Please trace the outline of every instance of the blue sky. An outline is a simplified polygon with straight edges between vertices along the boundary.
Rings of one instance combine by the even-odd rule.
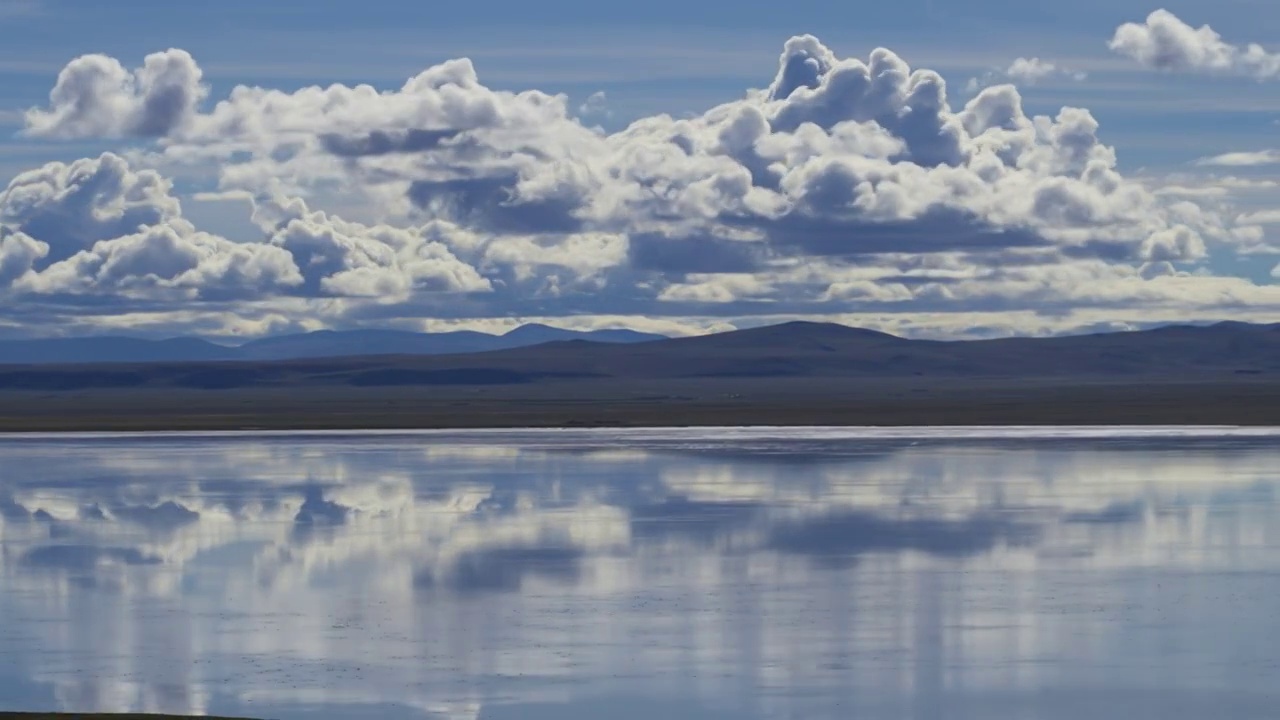
[[[1012,292],[917,292],[921,284],[882,284],[914,262],[935,259],[965,277],[1003,272],[1009,259],[927,255],[845,259],[768,250],[768,271],[721,267],[643,275],[635,267],[547,260],[552,245],[575,257],[574,243],[609,243],[576,232],[615,233],[634,262],[639,236],[732,235],[723,225],[703,229],[582,220],[585,209],[574,210],[574,233],[504,226],[502,241],[478,256],[448,240],[453,255],[483,278],[459,287],[471,312],[439,299],[417,303],[422,278],[379,285],[412,295],[399,315],[334,292],[252,294],[236,306],[222,294],[167,283],[164,294],[117,285],[109,292],[82,278],[67,286],[68,265],[53,283],[50,266],[78,255],[56,251],[65,240],[84,252],[109,237],[31,238],[54,247],[9,294],[12,303],[48,306],[49,314],[11,312],[0,324],[8,334],[134,330],[140,333],[256,334],[314,327],[378,324],[429,328],[441,323],[511,324],[534,306],[571,324],[631,324],[687,331],[793,315],[820,315],[917,334],[954,334],[988,319],[1009,332],[1053,332],[1088,326],[1188,319],[1280,319],[1274,302],[1280,225],[1255,225],[1242,246],[1234,217],[1273,209],[1278,165],[1204,165],[1203,158],[1273,149],[1280,116],[1280,80],[1260,70],[1187,65],[1160,67],[1107,46],[1117,28],[1163,8],[1195,28],[1209,23],[1227,44],[1280,50],[1280,6],[1255,0],[1150,2],[1085,0],[1065,4],[915,0],[878,4],[813,2],[720,4],[667,0],[625,5],[569,0],[536,3],[258,2],[178,3],[143,0],[118,4],[41,0],[0,1],[7,42],[0,60],[0,118],[10,138],[0,143],[0,173],[8,179],[28,170],[116,153],[128,159],[129,172],[154,172],[171,182],[187,222],[233,243],[259,242],[248,201],[195,195],[213,190],[259,196],[268,190],[226,170],[258,152],[278,159],[298,148],[279,138],[253,149],[213,141],[133,132],[24,131],[28,108],[55,109],[49,95],[63,67],[79,56],[101,52],[132,72],[148,54],[175,48],[191,53],[208,90],[193,112],[207,114],[240,85],[292,93],[310,85],[367,85],[393,92],[422,70],[454,58],[469,58],[487,90],[565,94],[566,114],[608,136],[653,117],[697,118],[721,103],[741,103],[748,89],[771,86],[787,38],[812,32],[837,58],[865,60],[875,47],[889,48],[914,69],[928,68],[945,78],[951,111],[957,112],[984,87],[1014,81],[1025,116],[1056,116],[1063,106],[1086,108],[1097,123],[1096,139],[1115,150],[1114,170],[1172,204],[1192,201],[1217,218],[1195,228],[1206,249],[1121,258],[1114,249],[1091,258],[1138,272],[1240,278],[1251,287],[1195,285],[1207,298],[1231,296],[1192,306],[1148,299],[1183,296],[1159,283],[1084,302]],[[367,178],[394,174],[409,188],[427,157],[388,168],[366,159],[354,176],[297,177],[269,191],[298,197],[309,210],[364,223],[357,236],[380,224],[417,229],[436,219],[497,238],[486,221],[454,217],[429,198],[387,200],[388,188]],[[878,289],[851,305],[831,304],[831,287],[865,280],[860,272],[882,260],[898,269],[877,276]],[[1140,221],[1128,214],[1124,222],[1151,230],[1187,223],[1185,206]],[[1035,80],[1012,78],[1006,70],[1019,57],[1053,64],[1054,70]],[[830,269],[815,290],[779,269],[820,262]],[[1023,226],[987,206],[982,222]],[[616,291],[629,300],[593,306],[589,298]],[[320,165],[299,162],[278,167],[278,173],[306,173]],[[75,270],[101,273],[103,260],[85,256]],[[1094,242],[1111,247],[1121,230],[1109,225]],[[9,213],[9,227],[31,235],[19,216]],[[387,127],[399,132],[415,118],[392,118]],[[588,192],[596,206],[613,196],[597,188]],[[581,107],[596,92],[604,95],[594,112]],[[480,290],[504,296],[500,303],[478,300]],[[230,321],[238,314],[260,318],[244,326]],[[636,296],[635,288],[653,288],[648,304]],[[1077,263],[1084,253],[1074,246],[1063,257]],[[1199,194],[1181,195],[1167,188],[1194,186]],[[259,180],[274,172],[256,166]],[[888,304],[868,306],[872,294]]]

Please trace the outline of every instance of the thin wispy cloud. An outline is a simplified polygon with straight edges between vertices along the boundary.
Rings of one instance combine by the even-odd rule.
[[[1233,152],[1197,159],[1196,164],[1202,166],[1245,167],[1271,165],[1280,164],[1280,150],[1268,149],[1266,150]]]
[[[607,96],[604,91],[597,91],[586,98],[586,99],[578,108],[578,112],[579,116],[585,119],[596,119],[607,118],[612,115],[609,105]]]
[[[980,77],[971,78],[966,85],[966,92],[974,93],[982,88],[1005,82],[1012,82],[1021,86],[1031,86],[1052,80],[1081,82],[1088,78],[1087,73],[1066,68],[1056,62],[1042,59],[1038,57],[1017,57],[1007,68],[990,70]]]
[[[1259,224],[1280,224],[1280,209],[1271,209],[1243,214],[1237,219],[1237,223],[1242,225]]]
[[[1082,81],[1087,78],[1087,74],[1061,67],[1056,63],[1036,58],[1025,58],[1019,57],[1004,71],[1011,80],[1029,83],[1034,83],[1058,76],[1067,77],[1073,80]]]

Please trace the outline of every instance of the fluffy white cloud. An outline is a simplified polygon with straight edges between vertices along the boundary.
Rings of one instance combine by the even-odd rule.
[[[1186,272],[1218,243],[1242,243],[1261,230],[1216,207],[1194,203],[1208,196],[1123,177],[1092,113],[1069,106],[1050,116],[1028,116],[1013,85],[993,85],[953,108],[944,78],[879,48],[865,59],[839,58],[813,36],[788,40],[769,85],[692,117],[652,116],[610,134],[579,121],[565,96],[488,89],[466,59],[429,68],[395,89],[337,85],[289,91],[239,86],[210,107],[202,107],[199,67],[174,50],[120,82],[83,82],[88,67],[119,67],[98,57],[76,59],[60,77],[48,107],[28,114],[28,131],[61,136],[156,135],[155,152],[135,158],[179,175],[216,166],[222,198],[248,199],[260,236],[228,239],[200,232],[185,219],[169,180],[114,156],[46,167],[14,179],[0,215],[10,234],[0,275],[23,292],[89,292],[92,287],[131,297],[254,298],[262,317],[380,322],[592,313],[611,316],[729,314],[767,302],[779,313],[956,312],[1034,304],[1057,313],[1133,304],[1237,303],[1269,308],[1273,288],[1233,284],[1231,293],[1186,293],[1186,286],[1206,279]],[[1045,60],[1020,58],[1003,74],[1032,82],[1065,70]],[[161,85],[175,89],[168,114],[149,100]],[[359,223],[331,211],[335,202],[362,210]],[[1082,294],[1082,281],[1108,287]]]
[[[171,183],[149,170],[134,171],[120,156],[108,154],[70,164],[53,163],[13,179],[0,206],[5,235],[0,250],[0,283],[16,292],[43,295],[116,295],[138,299],[244,300],[283,295],[401,298],[414,291],[487,291],[490,285],[474,268],[459,260],[438,236],[451,230],[438,224],[415,228],[361,225],[309,210],[301,200],[261,199],[253,217],[263,225],[263,237],[235,241],[199,231],[183,217],[180,201],[172,195]]]
[[[137,233],[95,243],[92,247],[35,273],[26,275],[14,286],[18,291],[41,294],[101,295],[106,294],[137,298],[155,298],[173,300],[246,299],[274,292],[284,292],[303,281],[289,254],[269,246],[235,243],[222,238],[172,225],[142,227]]]
[[[236,243],[198,231],[182,217],[180,201],[171,194],[171,183],[151,170],[133,171],[121,157],[107,153],[98,158],[77,161],[71,164],[55,163],[22,174],[11,181],[0,204],[0,218],[6,235],[0,261],[0,286],[22,293],[49,295],[114,295],[178,299],[243,298],[287,288],[302,281],[289,255],[269,246]]]
[[[1057,64],[1036,57],[1030,58],[1019,57],[1006,69],[1005,74],[1012,80],[1033,83],[1052,76],[1059,71]]]
[[[949,108],[944,79],[930,70],[913,70],[890,50],[876,50],[868,61],[841,59],[808,35],[787,42],[777,76],[767,90],[690,119],[647,118],[612,136],[585,127],[569,116],[562,96],[492,91],[480,84],[469,61],[454,61],[429,69],[393,92],[337,85],[290,93],[244,87],[170,135],[167,151],[175,158],[213,151],[224,161],[233,150],[252,154],[248,163],[230,163],[223,184],[259,191],[285,177],[298,186],[331,183],[398,185],[420,214],[502,234],[570,234],[583,230],[725,238],[774,245],[808,244],[844,235],[840,243],[800,249],[826,255],[941,249],[953,242],[1086,244],[1085,235],[1139,249],[1149,236],[1170,226],[1154,199],[1116,174],[1114,151],[1097,141],[1097,124],[1085,109],[1065,109],[1056,117],[1027,118],[1016,91],[1006,86],[989,88],[958,111]],[[940,222],[959,231],[918,244]]]
[[[26,114],[27,132],[32,136],[61,138],[138,136],[143,137],[161,137],[182,130],[195,114],[197,105],[207,96],[208,89],[202,82],[202,72],[190,54],[181,50],[171,49],[146,56],[143,66],[130,72],[116,59],[100,54],[82,56],[68,64],[60,74],[50,95],[48,109],[33,109]]]
[[[180,202],[172,194],[172,183],[150,169],[133,172],[126,161],[115,154],[107,153],[97,158],[80,160],[69,164],[54,162],[37,169],[21,173],[10,182],[0,202],[0,222],[50,245],[52,260],[61,260],[100,241],[119,237],[135,232],[141,227],[163,225],[179,220],[181,215]]]
[[[49,249],[48,244],[33,239],[23,233],[0,227],[0,287],[6,286],[29,272],[37,261],[47,256]]]
[[[399,228],[386,225],[366,226],[310,210],[302,200],[265,197],[256,202],[254,219],[267,234],[267,245],[288,252],[296,261],[305,279],[304,286],[310,293],[400,300],[416,291],[481,292],[491,290],[491,284],[471,266],[458,259],[449,248],[450,237],[463,231],[446,223],[432,223],[422,227]]]
[[[1118,27],[1109,43],[1110,50],[1130,58],[1149,68],[1172,71],[1187,71],[1241,75],[1263,79],[1270,79],[1280,76],[1280,53],[1269,52],[1260,45],[1252,43],[1242,46],[1228,43],[1207,24],[1195,29],[1168,10],[1160,9],[1153,12],[1141,23],[1128,22]]]

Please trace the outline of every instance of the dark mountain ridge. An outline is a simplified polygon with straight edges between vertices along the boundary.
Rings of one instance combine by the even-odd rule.
[[[1143,331],[1057,337],[954,341],[913,340],[834,324],[799,322],[708,335],[640,342],[603,342],[576,337],[520,347],[447,355],[373,355],[262,361],[115,363],[0,367],[0,388],[60,390],[99,388],[158,387],[204,388],[435,385],[511,385],[555,381],[603,380],[610,381],[727,378],[756,381],[778,378],[860,379],[921,378],[943,381],[989,378],[1121,379],[1129,382],[1150,378],[1202,381],[1256,376],[1280,378],[1280,325],[1221,324],[1210,326],[1176,326]],[[374,336],[362,348],[379,347]]]
[[[666,339],[665,336],[622,329],[575,331],[530,323],[502,335],[471,331],[430,333],[390,330],[319,331],[270,337],[247,342],[238,346],[229,346],[189,337],[155,340],[118,336],[10,340],[0,341],[0,365],[37,365],[41,364],[245,361],[269,361],[348,356],[460,354],[515,348],[562,340],[580,339],[598,342],[632,343]]]

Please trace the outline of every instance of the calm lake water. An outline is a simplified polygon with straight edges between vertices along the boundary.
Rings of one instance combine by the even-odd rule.
[[[222,713],[274,718],[639,719],[945,718],[959,720],[1276,718],[1280,705],[1280,439],[1278,431],[759,430],[11,437],[0,439],[0,709]]]

